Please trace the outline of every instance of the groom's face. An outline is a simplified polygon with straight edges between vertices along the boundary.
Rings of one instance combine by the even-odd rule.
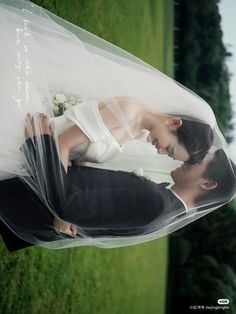
[[[205,180],[202,176],[203,174],[206,170],[210,162],[215,157],[211,154],[207,154],[204,159],[197,163],[192,165],[183,163],[182,166],[177,168],[171,172],[171,176],[176,185],[181,186],[189,187],[199,185]]]

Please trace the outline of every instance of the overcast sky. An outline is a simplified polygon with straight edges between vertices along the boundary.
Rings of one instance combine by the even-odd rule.
[[[232,150],[234,159],[236,162],[236,0],[221,0],[219,6],[220,12],[222,19],[221,23],[223,32],[223,41],[227,48],[233,55],[227,63],[229,70],[232,75],[230,85],[230,91],[232,102],[234,105],[234,126],[235,124],[234,136],[235,140],[231,145]]]

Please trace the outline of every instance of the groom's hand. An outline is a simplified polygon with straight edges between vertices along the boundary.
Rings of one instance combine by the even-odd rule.
[[[58,232],[67,234],[73,236],[75,236],[77,233],[77,228],[76,226],[72,224],[61,220],[55,217],[54,218],[53,225],[55,230]]]
[[[25,122],[25,139],[33,138],[35,136],[39,134],[45,134],[52,135],[53,133],[52,127],[49,123],[49,117],[42,113],[37,113],[37,114],[33,116],[29,113],[28,112]]]
[[[25,134],[26,144],[29,145],[29,142],[32,144],[36,142],[34,137],[41,134],[52,135],[53,135],[53,130],[52,126],[49,122],[49,119],[45,114],[41,113],[37,113],[37,114],[33,116],[29,113],[28,112],[25,122]],[[60,138],[59,136],[59,152],[58,154],[61,161],[63,165],[65,172],[67,172],[68,163],[69,155],[69,151],[66,144],[64,147],[61,143]],[[31,141],[27,141],[27,140],[31,139]]]

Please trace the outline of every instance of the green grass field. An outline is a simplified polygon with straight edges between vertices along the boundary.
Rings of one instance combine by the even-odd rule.
[[[93,247],[81,247],[62,250],[51,250],[35,247],[9,254],[0,239],[0,312],[4,314],[32,314],[37,313],[48,314],[52,313],[63,314],[71,313],[82,314],[161,314],[165,312],[165,302],[168,256],[168,239],[167,237],[135,246],[106,250]],[[76,0],[35,0],[34,2],[113,43],[132,53],[173,77],[173,0]]]

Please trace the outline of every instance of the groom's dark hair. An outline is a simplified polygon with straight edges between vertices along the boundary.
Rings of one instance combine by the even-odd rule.
[[[202,173],[202,178],[212,181],[217,183],[217,186],[213,190],[207,191],[203,194],[197,197],[194,201],[196,206],[204,206],[198,210],[204,210],[210,208],[214,206],[219,206],[224,204],[230,201],[236,194],[236,166],[233,162],[226,154],[223,149],[218,149],[214,154],[214,158],[209,162],[207,168],[203,174]]]
[[[190,157],[187,163],[192,164],[196,163],[204,158],[213,143],[214,138],[212,128],[208,124],[196,121],[192,121],[184,118],[184,115],[182,119],[182,124],[176,131],[176,133],[179,143],[184,146],[188,153],[189,153]]]

